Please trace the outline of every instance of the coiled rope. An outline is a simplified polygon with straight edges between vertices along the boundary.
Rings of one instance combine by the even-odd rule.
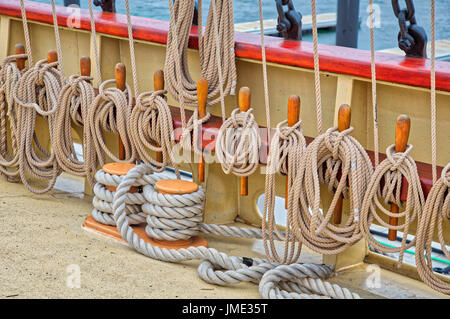
[[[19,148],[19,174],[23,183],[31,192],[39,194],[49,191],[53,186],[61,170],[58,164],[54,153],[50,153],[43,148],[38,140],[35,130],[36,115],[40,115],[47,120],[49,127],[50,140],[53,140],[53,135],[55,124],[55,113],[58,107],[58,97],[62,87],[65,83],[65,79],[62,71],[62,61],[47,63],[47,60],[41,60],[27,70],[18,81],[13,92],[13,98],[18,107],[18,122],[21,129]],[[30,43],[28,26],[26,22],[26,13],[23,1],[21,0],[21,6],[22,18],[24,21],[24,31],[26,42],[27,55],[30,60],[30,66],[32,59],[32,55]],[[28,180],[26,172],[30,173],[34,177],[39,179],[48,181],[47,187],[41,189],[33,188]],[[55,26],[55,37],[57,40],[58,51],[61,52],[59,37],[54,4],[52,0],[52,7]],[[33,140],[36,145],[37,151],[33,146]],[[62,58],[60,53],[58,59]],[[60,67],[59,71],[56,67]]]
[[[299,259],[301,251],[301,243],[298,243],[298,247],[296,251],[296,237],[292,236],[284,238],[285,244],[285,251],[281,259],[276,250],[273,235],[279,233],[275,218],[275,197],[276,193],[275,184],[275,177],[277,173],[288,174],[288,190],[292,187],[297,176],[303,152],[306,148],[306,141],[303,134],[300,120],[292,127],[287,126],[287,120],[278,124],[275,132],[272,138],[267,161],[267,167],[265,183],[265,191],[264,210],[262,228],[263,233],[268,228],[268,236],[264,242],[265,248],[270,260],[273,259],[281,263],[291,263]],[[291,234],[292,212],[292,207],[288,207],[286,225],[286,233]]]
[[[93,189],[94,192],[93,203],[94,208],[92,212],[92,217],[100,223],[107,225],[115,225],[115,221],[113,215],[114,211],[112,206],[115,193],[111,188],[116,188],[123,179],[123,176],[112,175],[100,169],[95,175],[96,183]],[[129,224],[133,225],[138,224],[145,223],[147,215],[142,210],[142,205],[146,202],[142,192],[131,192],[127,194],[126,203],[126,216]],[[168,179],[167,175],[161,173],[157,174],[145,175],[145,183],[152,183],[152,184],[161,179]]]
[[[289,204],[293,209],[293,221],[292,230],[299,239],[303,243],[313,250],[322,254],[338,254],[357,242],[361,237],[359,216],[366,188],[373,171],[371,162],[363,147],[349,134],[353,131],[353,127],[340,132],[335,127],[329,129],[323,134],[318,136],[308,146],[304,152],[294,185],[289,190],[288,200],[294,202]],[[333,225],[331,221],[338,199],[342,195],[345,199],[349,199],[349,215],[346,221],[340,225]],[[335,193],[328,209],[320,209],[320,184],[327,184],[329,193]]]
[[[82,76],[74,75],[69,78],[68,82],[61,90],[58,102],[60,106],[55,115],[55,126],[54,139],[52,144],[57,159],[60,166],[64,171],[73,175],[82,176],[86,176],[91,186],[94,186],[93,173],[97,170],[91,136],[91,132],[88,125],[88,112],[94,100],[95,96],[94,88],[90,82],[93,78],[89,76]],[[79,160],[74,147],[72,133],[72,123],[83,128],[83,161]]]
[[[141,160],[149,162],[155,166],[155,170],[162,171],[168,166],[173,166],[178,177],[179,173],[175,159],[174,161],[172,150],[175,143],[173,131],[173,124],[172,117],[165,95],[167,91],[163,90],[150,92],[145,92],[139,95],[136,61],[129,4],[128,0],[125,3],[127,19],[129,43],[133,78],[134,90],[136,98],[136,104],[131,113],[129,125],[131,131],[130,135],[138,157]],[[149,154],[148,150],[162,153],[162,163],[155,159]]]
[[[255,172],[259,164],[259,152],[261,145],[261,139],[259,135],[259,127],[253,115],[253,108],[245,112],[241,112],[237,107],[232,113],[230,117],[224,121],[220,128],[216,139],[215,152],[223,170],[227,174],[233,173],[238,176],[248,176]]]
[[[405,152],[395,152],[395,145],[391,145],[386,151],[387,158],[378,165],[370,180],[367,184],[367,190],[365,195],[361,212],[361,230],[365,237],[373,247],[383,252],[390,253],[394,253],[399,252],[399,265],[401,265],[405,250],[415,245],[415,239],[408,244],[406,242],[410,225],[416,218],[420,219],[425,201],[418,174],[416,165],[414,161],[409,155],[412,149],[412,145],[408,145]],[[375,219],[380,225],[389,229],[401,230],[403,233],[402,241],[400,247],[389,247],[382,244],[377,241],[370,232],[370,227]],[[381,214],[391,217],[401,218],[404,217],[404,223],[397,226],[390,225],[384,221]],[[405,210],[400,213],[393,213],[386,209],[380,201],[381,198],[386,206],[392,202]],[[401,197],[402,181],[404,177],[408,184],[406,205],[402,204]]]
[[[13,90],[25,70],[20,71],[14,62],[18,59],[27,59],[27,54],[16,54],[8,57],[4,59],[0,67],[0,172],[12,180],[13,180],[19,177],[19,154],[18,152],[19,138],[17,108],[13,98]],[[8,124],[8,119],[9,121],[11,148],[8,144],[8,136],[7,132]]]
[[[94,143],[97,165],[104,166],[106,158],[105,154],[114,162],[123,162],[132,163],[136,158],[136,151],[131,136],[131,130],[129,129],[132,104],[132,96],[130,87],[126,83],[126,89],[122,91],[115,87],[107,87],[117,82],[112,79],[103,82],[99,87],[99,93],[94,100],[92,105],[89,110],[88,115],[92,138]],[[122,160],[116,157],[108,148],[105,142],[105,137],[103,131],[118,134],[123,144],[125,152],[125,158]]]
[[[213,105],[220,101],[223,121],[226,119],[224,97],[230,94],[234,95],[237,77],[235,64],[234,41],[234,22],[232,0],[211,1],[205,33],[203,37],[202,18],[202,1],[199,0],[199,19],[198,34],[201,74],[208,82],[208,99],[207,105]],[[200,120],[197,107],[190,119],[186,123],[185,106],[196,107],[198,103],[197,88],[189,73],[187,61],[188,43],[194,9],[195,1],[169,0],[170,20],[167,44],[166,59],[164,69],[165,81],[168,86],[168,90],[180,104],[182,124],[182,134],[180,142],[184,150],[191,150],[192,141],[198,141],[200,126],[210,118],[209,111]],[[201,154],[198,145],[194,143],[193,151],[197,154]]]
[[[115,193],[113,204],[114,214],[117,229],[132,248],[147,256],[161,261],[180,262],[188,260],[199,259],[203,260],[198,269],[199,277],[209,283],[220,285],[227,285],[242,282],[251,282],[258,283],[265,273],[279,266],[279,263],[272,263],[260,258],[241,258],[227,255],[212,248],[201,247],[191,247],[176,250],[156,247],[139,238],[129,225],[126,216],[126,203],[130,188],[139,185],[149,178],[145,176],[154,174],[152,167],[142,164],[131,169],[121,181]],[[151,185],[144,185],[144,196],[148,202],[143,206],[149,214],[151,222],[147,228],[148,232],[161,238],[179,238],[186,234],[199,232],[197,227],[191,227],[190,222],[195,223],[192,217],[187,217],[188,220],[181,221],[183,216],[198,216],[197,209],[204,194],[201,188],[196,195],[187,194],[188,196],[156,194]],[[327,285],[321,281],[333,275],[330,265],[296,264],[296,274],[291,270],[278,269],[278,273],[282,273],[288,278],[314,278],[314,281],[302,282],[294,281],[291,285],[295,291],[307,291],[313,294],[320,294],[332,297],[359,298],[357,294],[349,293],[344,289],[336,285]],[[287,289],[287,287],[274,281],[274,277],[267,277],[260,287],[260,291],[264,292],[263,297],[271,297],[273,289],[280,286]],[[178,231],[168,227],[172,222]],[[177,223],[170,220],[179,216]],[[306,297],[299,294],[292,297]]]
[[[445,294],[450,295],[450,284],[437,277],[433,272],[431,255],[432,249],[433,234],[437,231],[437,235],[443,252],[448,260],[450,260],[450,253],[446,245],[444,235],[444,224],[450,222],[450,163],[443,170],[440,179],[436,181],[428,195],[416,234],[416,252],[415,256],[416,264],[419,275],[424,282],[432,288]]]
[[[423,211],[422,217],[420,218],[416,235],[416,264],[419,275],[424,282],[432,288],[445,294],[450,295],[450,284],[440,279],[433,273],[431,256],[433,236],[436,230],[442,250],[449,261],[450,259],[450,253],[446,245],[444,237],[444,224],[450,222],[450,162],[442,171],[441,178],[437,181],[436,148],[436,91],[435,68],[435,0],[431,0],[431,134],[432,156],[433,186],[428,195]]]

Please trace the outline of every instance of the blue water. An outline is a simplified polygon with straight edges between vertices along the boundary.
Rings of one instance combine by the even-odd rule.
[[[375,44],[376,50],[397,47],[397,36],[399,29],[398,22],[393,13],[390,0],[374,0],[374,3],[380,7],[380,27],[375,30]],[[132,15],[167,20],[169,19],[168,0],[130,0],[131,11]],[[450,38],[450,22],[449,16],[450,10],[450,0],[440,0],[436,2],[436,39],[446,39]],[[235,23],[244,22],[259,20],[258,9],[258,0],[234,0]],[[360,0],[360,14],[361,24],[358,39],[358,48],[366,50],[370,48],[369,36],[369,29],[366,23],[368,16],[367,8],[370,0]],[[416,17],[418,24],[425,28],[428,35],[430,35],[430,0],[415,0],[416,13]],[[317,14],[324,13],[336,12],[337,6],[337,0],[317,0]],[[276,18],[277,16],[274,0],[263,0],[263,11],[264,19]],[[310,1],[306,0],[293,0],[296,9],[304,15],[311,15],[311,10]],[[319,42],[327,44],[335,44],[335,33],[328,31],[319,32]],[[124,0],[116,0],[116,8],[119,13],[125,13]],[[81,8],[88,8],[88,0],[81,0]],[[208,7],[211,0],[204,0],[204,8]],[[56,0],[56,5],[63,5],[64,0]],[[304,40],[311,41],[311,35],[305,35]],[[34,0],[39,2],[50,3],[50,0]],[[400,0],[400,5],[405,6],[404,1]],[[207,11],[205,8],[204,16],[206,20]]]

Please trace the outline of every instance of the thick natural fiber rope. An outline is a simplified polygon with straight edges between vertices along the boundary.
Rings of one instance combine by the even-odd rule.
[[[97,77],[98,83],[103,83],[102,79],[100,61],[98,50],[95,21],[93,9],[91,1],[88,1],[89,6],[90,20],[91,25],[92,43],[94,50],[95,61],[96,65]]]
[[[415,256],[416,264],[419,275],[424,282],[432,288],[445,294],[450,295],[450,283],[444,281],[440,279],[433,273],[431,256],[432,248],[433,235],[437,230],[437,235],[443,251],[447,259],[450,260],[450,253],[446,245],[444,235],[444,224],[450,222],[450,162],[443,170],[440,179],[434,183],[433,187],[428,195],[418,227],[416,235],[416,252]]]
[[[366,152],[356,139],[349,135],[353,131],[352,127],[341,132],[335,127],[329,129],[323,134],[315,138],[313,142],[308,145],[300,161],[300,166],[293,184],[289,190],[288,199],[293,218],[292,230],[299,240],[313,250],[322,254],[337,254],[349,247],[361,238],[359,216],[365,191],[373,171],[371,162]],[[337,201],[341,195],[349,199],[349,215],[346,221],[340,225],[333,225],[331,221]],[[330,206],[325,210],[320,208],[320,183],[328,185],[329,192],[334,194]],[[341,177],[337,178],[340,170]]]
[[[374,138],[374,146],[375,166],[379,165],[379,154],[378,131],[378,123],[377,100],[377,94],[376,71],[375,57],[374,34],[374,9],[373,0],[369,0],[370,12],[369,14],[370,18],[370,32],[371,54],[371,80],[372,102],[373,118],[374,132],[373,130]]]
[[[317,131],[318,135],[322,134],[322,104],[321,95],[320,72],[319,60],[318,45],[318,36],[317,25],[316,4],[316,0],[311,0],[312,14],[312,27],[313,39],[314,67],[315,89],[316,108],[317,124]]]
[[[220,128],[216,139],[215,152],[223,170],[227,174],[233,173],[238,176],[248,176],[255,172],[259,164],[259,152],[261,145],[261,139],[259,135],[259,127],[253,115],[253,108],[245,112],[241,112],[237,107],[232,113],[230,117],[224,122]]]
[[[60,166],[64,171],[73,175],[82,176],[86,176],[91,186],[95,183],[93,177],[97,169],[96,164],[96,159],[93,146],[93,142],[91,138],[91,131],[88,124],[88,112],[95,98],[95,93],[91,83],[92,77],[74,75],[70,77],[68,82],[61,90],[58,101],[59,107],[55,115],[55,128],[53,136],[52,145],[57,159]],[[83,162],[78,157],[74,148],[72,133],[72,123],[83,128],[83,134],[82,138],[83,144]]]
[[[113,205],[116,225],[123,238],[135,249],[146,256],[163,261],[176,262],[197,259],[203,260],[198,269],[199,276],[208,283],[223,285],[235,284],[241,282],[259,282],[266,272],[279,266],[277,263],[271,263],[259,258],[241,258],[227,255],[212,248],[200,247],[190,247],[186,249],[170,250],[150,245],[136,235],[126,219],[126,200],[129,189],[145,176],[153,174],[153,169],[149,166],[141,164],[129,171],[127,175],[123,177],[115,193]],[[314,278],[314,284],[323,289],[319,290],[310,283],[299,283],[297,290],[301,289],[326,295],[331,297],[342,296],[349,298],[358,298],[356,294],[348,294],[342,287],[328,285],[322,282],[321,278],[329,278],[332,274],[332,269],[327,265],[305,264],[296,264],[296,275],[290,270],[283,272],[280,268],[279,272],[286,276],[297,279],[302,278]],[[153,192],[144,196],[152,201],[158,200],[159,204],[166,202],[165,208],[171,204],[180,209],[183,205],[197,203],[189,196],[173,195],[169,197]],[[265,285],[271,285],[272,277],[265,280]],[[264,288],[260,290],[271,291],[270,287]],[[263,297],[269,296],[264,293]],[[151,189],[147,186],[146,190]],[[305,296],[298,295],[300,298]]]
[[[204,36],[201,24],[202,17],[199,11],[199,52],[201,59],[201,75],[208,80],[208,95],[209,105],[213,105],[219,102],[221,97],[217,97],[220,91],[220,82],[218,69],[222,69],[223,81],[226,85],[223,89],[223,95],[234,94],[237,78],[236,74],[234,46],[234,25],[232,1],[228,0],[214,0],[216,10],[214,19],[213,4],[211,4]],[[194,11],[194,1],[169,0],[169,4],[171,16],[167,44],[167,51],[164,71],[166,84],[171,95],[184,106],[197,107],[197,101],[196,82],[190,77],[187,60],[188,43]],[[220,45],[220,51],[216,47],[218,40]],[[214,20],[218,21],[218,25],[214,24]],[[202,1],[199,0],[199,10]],[[215,27],[218,32],[216,37]],[[218,59],[222,62],[219,66]]]
[[[271,141],[267,163],[265,185],[265,196],[263,217],[262,230],[264,235],[266,227],[268,230],[268,236],[264,236],[264,244],[267,255],[270,261],[274,260],[281,263],[290,263],[295,262],[299,258],[301,251],[301,244],[296,244],[296,240],[294,236],[285,236],[285,250],[282,258],[280,258],[276,250],[274,240],[274,233],[280,237],[275,218],[275,197],[276,193],[275,184],[275,177],[277,173],[288,174],[288,166],[289,168],[288,182],[289,188],[293,186],[294,180],[296,179],[302,155],[306,147],[306,141],[303,135],[300,120],[292,127],[287,126],[287,120],[278,124],[274,135]],[[290,229],[292,221],[292,207],[288,207],[286,225],[287,229],[285,233],[290,234]]]
[[[105,154],[114,162],[126,162],[131,163],[136,160],[136,150],[133,142],[131,138],[130,124],[129,120],[131,115],[132,101],[132,96],[130,88],[127,83],[125,91],[122,91],[115,87],[106,87],[109,85],[116,84],[116,80],[108,80],[99,85],[99,92],[88,112],[89,124],[92,139],[94,143],[96,160],[96,165],[104,166],[106,159]],[[116,157],[108,148],[105,142],[105,137],[103,131],[118,134],[124,146],[125,154],[125,158],[122,160]]]
[[[4,59],[0,67],[0,172],[6,176],[11,180],[13,180],[19,177],[19,152],[18,154],[19,136],[20,133],[18,123],[17,108],[13,98],[13,90],[25,70],[21,72],[16,66],[15,61],[19,58],[27,58],[27,54],[22,54],[18,55],[13,55]],[[9,121],[10,137],[11,145],[8,145],[8,134],[7,132],[8,126]]]
[[[35,123],[37,115],[44,117],[48,121],[49,128],[50,142],[53,138],[55,123],[55,119],[54,115],[58,107],[58,97],[64,82],[64,78],[60,71],[56,69],[58,62],[48,64],[46,60],[40,60],[36,65],[25,72],[19,80],[13,93],[14,99],[18,107],[18,122],[21,129],[20,135],[19,154],[19,171],[22,182],[31,192],[39,194],[49,191],[53,186],[60,172],[60,168],[58,164],[54,153],[48,153],[41,145],[35,132]],[[33,177],[48,181],[48,185],[43,189],[33,188],[27,179],[26,172],[30,173]],[[33,140],[36,145],[37,151],[33,145]]]
[[[116,225],[113,215],[114,211],[112,205],[115,192],[108,190],[105,186],[112,186],[117,187],[121,178],[120,176],[107,174],[103,170],[99,170],[95,175],[97,182],[93,188],[94,193],[93,202],[92,201],[94,208],[92,212],[92,217],[100,223],[107,225]],[[142,192],[138,192],[136,193],[128,193],[126,200],[127,205],[126,208],[127,220],[130,225],[135,225],[145,223],[148,215],[142,211],[142,205],[146,202]],[[154,183],[159,180],[168,178],[167,174],[161,173],[157,174],[152,174],[148,176],[146,182]]]
[[[408,231],[412,222],[417,218],[421,221],[422,208],[425,202],[424,195],[421,186],[415,162],[409,155],[412,149],[412,145],[408,145],[406,151],[402,153],[395,153],[395,145],[392,145],[386,149],[387,158],[378,165],[366,187],[367,188],[361,210],[361,231],[373,247],[381,251],[388,253],[392,253],[399,252],[399,265],[401,265],[405,250],[415,245],[415,239],[408,244],[406,242]],[[380,243],[374,238],[370,232],[370,227],[375,219],[380,225],[389,229],[395,229],[403,232],[402,241],[400,247],[389,247]],[[389,217],[404,218],[404,223],[397,226],[390,225],[384,221],[379,212]],[[408,184],[407,199],[405,207],[400,199],[403,178],[405,178]],[[389,209],[385,209],[379,198],[383,199],[384,205],[395,204],[400,208],[404,207],[404,211],[399,213],[391,213]],[[383,179],[384,185],[381,182]]]
[[[197,143],[201,125],[208,120],[210,116],[209,112],[199,120],[197,105],[198,101],[196,84],[190,76],[187,63],[187,53],[189,36],[194,10],[194,1],[175,1],[169,0],[170,15],[171,15],[167,45],[167,50],[164,70],[165,80],[168,86],[168,90],[180,104],[183,131],[180,142],[184,150],[192,150],[191,143],[194,145],[193,149],[196,154],[202,154]],[[222,120],[226,121],[224,97],[229,94],[235,95],[236,75],[234,44],[234,24],[232,0],[220,0],[218,4],[213,0],[211,4],[204,38],[202,34],[202,0],[199,0],[199,22],[198,30],[201,73],[208,81],[208,106],[221,102]],[[195,107],[194,113],[186,124],[185,106],[191,106]],[[211,101],[219,93],[218,97]]]
[[[434,275],[432,268],[431,251],[431,246],[435,229],[437,229],[437,234],[443,251],[448,260],[450,260],[450,254],[446,246],[443,227],[444,223],[450,221],[450,163],[443,169],[440,180],[436,180],[437,171],[436,162],[436,91],[435,68],[435,0],[431,0],[431,129],[432,161],[433,187],[429,193],[424,207],[422,216],[419,221],[418,228],[416,235],[416,265],[420,276],[425,283],[434,289],[450,296],[450,284],[443,281]]]
[[[163,171],[169,165],[173,166],[178,177],[179,173],[177,165],[172,152],[175,144],[174,131],[171,112],[167,103],[165,95],[166,91],[146,92],[139,95],[137,72],[134,44],[130,11],[128,0],[125,3],[127,19],[130,51],[133,79],[136,104],[132,111],[129,126],[131,131],[130,135],[139,159],[149,162],[155,166],[157,171]],[[157,161],[149,154],[148,150],[162,153],[162,162]]]

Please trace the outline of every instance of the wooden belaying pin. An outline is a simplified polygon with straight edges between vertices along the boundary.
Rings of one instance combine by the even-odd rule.
[[[250,109],[251,101],[251,92],[249,88],[247,87],[242,87],[239,91],[238,100],[240,112],[246,112]],[[247,196],[248,194],[248,178],[249,177],[245,176],[240,178],[240,192],[241,196]]]
[[[163,70],[158,70],[154,72],[154,91],[157,91],[164,90],[164,84],[165,86],[164,79],[164,75]],[[164,162],[163,161],[163,157],[162,152],[156,152],[156,160],[160,163]]]
[[[408,141],[410,130],[410,118],[406,115],[402,114],[397,117],[395,131],[395,152],[404,152],[406,149]],[[397,230],[393,229],[389,229],[388,234],[388,239],[391,241],[397,241]],[[398,218],[394,217],[389,217],[389,224],[392,226],[398,226]],[[390,209],[391,213],[399,213],[399,208],[397,204],[391,203],[391,207]]]
[[[206,109],[208,94],[208,81],[203,77],[202,77],[198,80],[197,85],[198,107],[198,113],[199,119],[204,117],[205,115],[206,117]],[[204,159],[202,155],[201,154],[199,158],[198,171],[198,176],[199,182],[204,182],[205,178],[204,173],[204,168],[205,164]],[[197,143],[199,141],[193,141],[193,143]],[[202,135],[202,132],[199,133]],[[202,136],[199,137],[202,139]],[[202,146],[201,149],[203,150]]]
[[[87,56],[82,56],[80,59],[80,74],[83,76],[90,76],[91,74],[91,61],[89,57]]]
[[[341,132],[349,128],[350,127],[351,119],[351,108],[348,104],[344,104],[340,106],[338,113],[338,131]],[[342,194],[340,195],[338,199],[334,210],[334,224],[340,224],[342,220],[342,210],[343,198]]]
[[[25,68],[25,64],[26,58],[17,58],[16,61],[17,68],[21,71],[22,70]],[[25,48],[23,44],[16,44],[15,49],[15,54],[17,55],[21,54],[25,54]]]
[[[47,63],[51,63],[59,61],[58,60],[58,55],[56,51],[54,50],[50,50],[49,52],[48,50],[47,57]]]
[[[299,96],[293,95],[289,97],[288,102],[288,109],[287,114],[288,126],[291,127],[295,125],[299,120],[300,116],[300,106],[301,102]],[[286,177],[286,184],[285,203],[285,207],[287,210],[288,206],[288,189],[289,179],[287,174]]]
[[[124,64],[120,62],[116,64],[115,68],[115,72],[116,86],[119,90],[124,91],[126,87],[126,68]],[[119,157],[120,161],[125,159],[125,148],[122,141],[119,136]]]

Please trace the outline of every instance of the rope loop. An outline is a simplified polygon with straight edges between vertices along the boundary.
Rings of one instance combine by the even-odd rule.
[[[238,176],[249,176],[257,169],[259,162],[259,150],[261,146],[261,139],[259,133],[259,127],[254,117],[252,108],[245,112],[241,112],[237,107],[232,113],[230,117],[224,121],[218,133],[216,140],[216,153],[223,170],[227,174],[233,173]]]

